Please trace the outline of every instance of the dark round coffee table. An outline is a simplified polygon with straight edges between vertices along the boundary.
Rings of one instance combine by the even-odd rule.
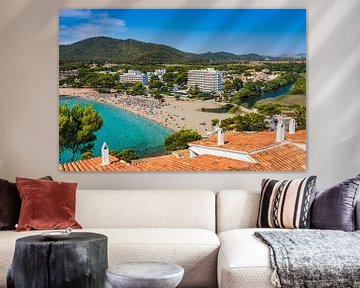
[[[106,270],[108,266],[107,251],[107,236],[95,233],[80,232],[68,234],[67,238],[59,240],[49,240],[40,235],[19,238],[16,242],[13,262],[8,274],[7,282],[8,288],[17,287],[56,288],[93,288],[104,287],[106,282]]]
[[[136,262],[130,263],[119,264],[109,267],[106,272],[108,280],[114,288],[174,288],[178,286],[183,278],[184,270],[181,266],[169,263],[153,262]]]

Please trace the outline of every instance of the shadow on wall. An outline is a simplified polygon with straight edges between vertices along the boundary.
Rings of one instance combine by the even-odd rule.
[[[360,97],[354,97],[354,93],[358,94],[359,90],[357,76],[360,72],[360,34],[358,21],[360,13],[360,1],[348,1],[345,6],[341,1],[330,1],[325,10],[323,5],[315,5],[308,13],[308,19],[312,28],[308,29],[309,61],[308,77],[310,86],[308,95],[310,116],[307,120],[312,122],[309,126],[310,151],[310,158],[317,158],[317,162],[313,160],[311,170],[318,171],[327,167],[327,177],[333,181],[349,176],[348,171],[360,171],[360,162],[354,160],[360,153],[360,148],[358,144],[360,139],[360,115],[359,111],[360,103]],[[321,121],[313,121],[317,115],[322,115]],[[311,67],[318,67],[315,74]],[[338,169],[344,166],[348,169]],[[315,149],[316,153],[312,153]]]
[[[354,101],[352,93],[346,93],[345,88],[350,86],[354,86],[353,92],[357,90],[358,83],[352,80],[354,75],[358,75],[360,64],[360,35],[359,31],[349,31],[349,20],[353,19],[357,19],[360,12],[360,1],[349,1],[347,6],[343,6],[339,7],[339,2],[333,1],[325,11],[321,9],[313,10],[311,17],[311,25],[310,35],[316,35],[316,42],[311,43],[312,51],[311,49],[309,64],[313,64],[312,61],[321,61],[321,72],[313,76],[309,70],[311,89],[309,108],[312,114],[317,113],[325,108],[328,112],[325,117],[321,122],[311,124],[310,129],[315,127],[317,131],[322,130],[329,131],[328,140],[339,145],[347,141],[360,135],[360,126],[355,124],[360,122],[360,116],[359,112],[360,102],[360,98]],[[332,51],[331,58],[324,59],[324,51]],[[346,111],[338,109],[344,102],[349,104]],[[320,26],[326,26],[330,27],[325,33],[321,33]],[[327,125],[331,123],[332,129],[330,131],[319,125]],[[338,37],[338,43],[334,46],[334,37]],[[334,18],[332,14],[337,14],[338,17]],[[354,123],[350,127],[347,123]],[[338,97],[332,97],[335,93]],[[334,105],[335,102],[340,105]]]

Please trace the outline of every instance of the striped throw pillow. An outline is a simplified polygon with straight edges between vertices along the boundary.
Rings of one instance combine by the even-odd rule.
[[[290,229],[299,228],[309,228],[310,222],[310,207],[315,195],[316,176],[312,176],[301,179],[287,180],[282,181],[267,179],[263,179],[261,187],[261,195],[257,223],[257,227],[268,228],[286,228]]]

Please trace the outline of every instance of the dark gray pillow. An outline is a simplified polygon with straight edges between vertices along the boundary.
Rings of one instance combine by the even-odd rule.
[[[317,191],[312,207],[311,224],[311,228],[317,229],[338,230],[351,231],[355,230],[355,206],[360,184],[360,174],[354,178],[348,179],[334,186],[327,189]]]

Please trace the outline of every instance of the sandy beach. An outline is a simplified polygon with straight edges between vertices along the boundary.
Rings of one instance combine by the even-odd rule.
[[[187,100],[177,100],[173,97],[165,97],[163,103],[150,97],[140,96],[135,96],[117,93],[105,94],[100,93],[93,89],[89,88],[59,88],[59,96],[66,96],[79,97],[112,105],[140,116],[156,122],[174,131],[178,131],[182,129],[190,129],[198,131],[201,135],[206,136],[207,133],[213,131],[211,124],[211,119],[223,119],[234,116],[233,114],[205,112],[200,111],[202,108],[209,109],[220,108],[221,104],[213,101]]]

